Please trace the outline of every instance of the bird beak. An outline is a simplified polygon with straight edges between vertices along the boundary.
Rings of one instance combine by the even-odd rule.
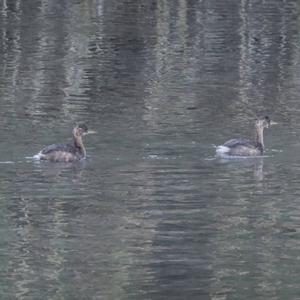
[[[276,122],[272,121],[271,120],[270,125],[275,125],[279,123]]]
[[[93,130],[87,130],[89,131],[85,134],[96,134],[98,132]]]

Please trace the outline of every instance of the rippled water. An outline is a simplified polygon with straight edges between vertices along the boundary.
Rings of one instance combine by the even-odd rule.
[[[121,1],[111,0],[69,1],[53,0],[15,1],[3,0],[0,4],[0,154],[0,299],[227,299],[298,299],[300,291],[298,282],[300,239],[299,231],[300,159],[300,120],[299,5],[297,1],[186,1]],[[215,159],[215,146],[233,137],[251,137],[255,117],[266,114],[279,123],[265,132],[266,154],[263,158],[232,160]],[[69,139],[74,124],[82,120],[99,133],[85,138],[88,154],[87,160],[76,164],[39,163],[30,158],[44,146]]]

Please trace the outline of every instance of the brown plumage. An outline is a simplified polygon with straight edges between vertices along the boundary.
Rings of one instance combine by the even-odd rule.
[[[226,142],[222,145],[218,146],[216,150],[216,154],[223,157],[230,156],[258,156],[263,154],[264,150],[264,143],[263,134],[264,128],[269,128],[271,124],[276,124],[274,121],[273,123],[267,115],[264,118],[256,120],[255,125],[255,135],[254,142],[246,139],[233,139]]]
[[[34,156],[35,159],[44,160],[55,162],[72,162],[81,160],[86,158],[86,150],[83,143],[82,138],[85,135],[89,133],[96,133],[93,131],[89,131],[85,124],[81,124],[76,126],[73,130],[73,143],[65,144],[54,144],[46,147],[42,149],[39,153]]]

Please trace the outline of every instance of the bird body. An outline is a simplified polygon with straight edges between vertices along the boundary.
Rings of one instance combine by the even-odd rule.
[[[270,118],[266,116],[265,118],[260,119],[255,122],[255,137],[254,141],[246,139],[233,139],[229,140],[222,145],[216,147],[216,154],[221,157],[230,156],[234,157],[235,156],[239,157],[243,156],[247,157],[248,156],[258,156],[264,154],[264,143],[263,134],[264,128],[268,128],[272,124],[276,124],[275,122],[271,122]]]
[[[39,153],[34,156],[35,159],[40,160],[45,160],[55,162],[72,162],[81,160],[86,158],[86,151],[82,140],[82,136],[90,133],[94,133],[93,131],[89,131],[86,125],[82,124],[77,126],[73,130],[73,143],[61,144],[54,144],[44,147]]]
[[[255,145],[252,141],[245,139],[231,139],[223,144],[223,145],[218,146],[216,150],[217,154],[222,155],[222,154],[226,155],[237,156],[253,156],[262,155],[263,153],[263,149],[261,145]]]

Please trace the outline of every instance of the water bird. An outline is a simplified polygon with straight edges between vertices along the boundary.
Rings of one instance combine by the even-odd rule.
[[[44,160],[54,162],[72,162],[81,160],[86,158],[86,150],[82,138],[85,135],[89,134],[96,133],[96,131],[89,130],[85,124],[79,124],[74,127],[73,132],[73,142],[65,144],[54,144],[47,146],[41,150],[38,154],[34,155],[34,159],[40,160]]]
[[[265,128],[269,128],[271,125],[278,124],[272,120],[267,116],[259,119],[255,121],[255,137],[253,141],[246,139],[232,139],[224,143],[223,145],[217,146],[216,151],[216,155],[223,157],[232,157],[236,156],[238,157],[257,156],[261,156],[264,151],[264,140],[263,133]]]

